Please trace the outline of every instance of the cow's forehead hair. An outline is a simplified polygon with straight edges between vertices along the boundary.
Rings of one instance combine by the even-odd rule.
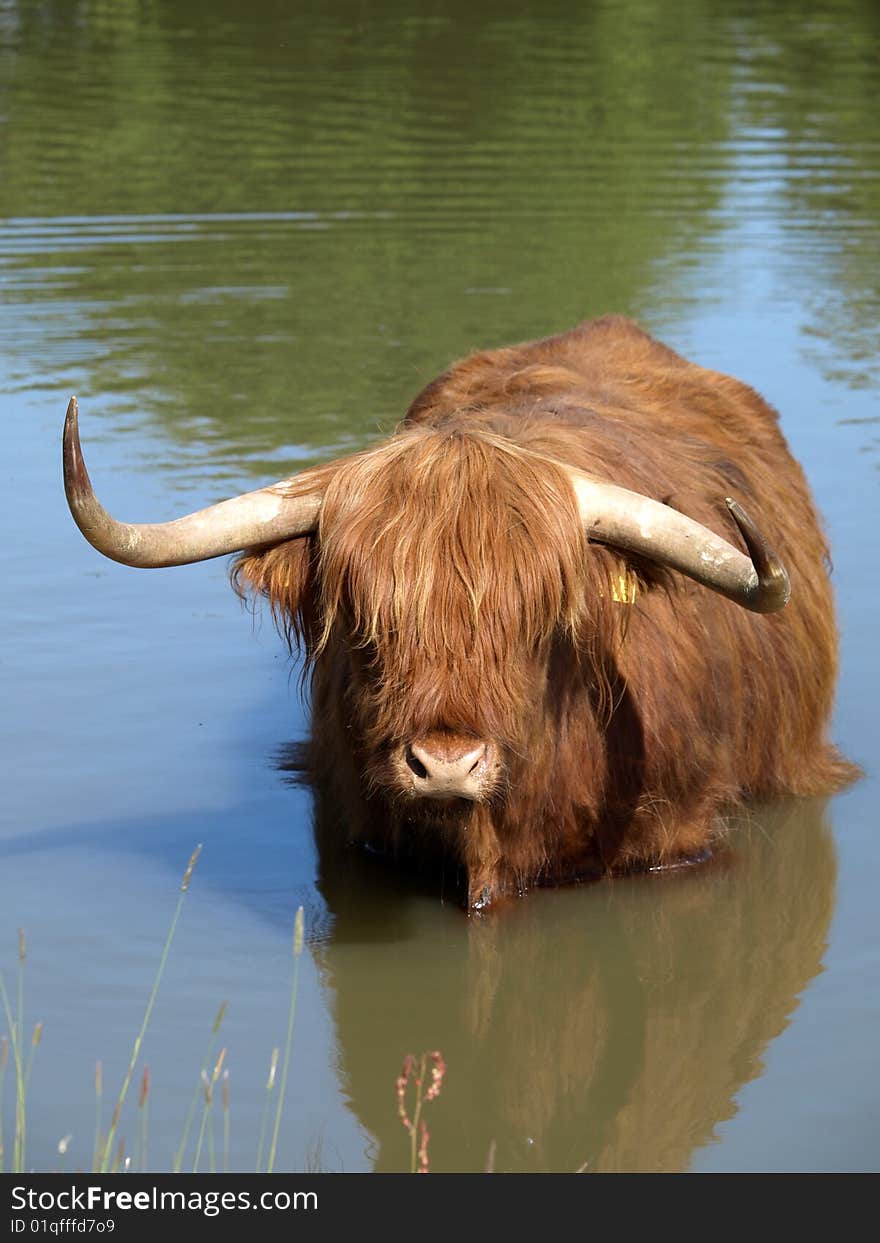
[[[320,517],[317,566],[325,630],[344,613],[355,636],[378,647],[411,645],[434,660],[479,645],[482,636],[503,653],[511,640],[539,643],[560,625],[573,626],[579,605],[586,544],[574,495],[563,468],[490,433],[418,428],[402,433],[373,451],[343,461],[327,485]]]

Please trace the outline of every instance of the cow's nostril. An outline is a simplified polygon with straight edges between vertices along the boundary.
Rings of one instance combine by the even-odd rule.
[[[488,796],[496,781],[490,761],[491,745],[472,736],[439,730],[416,738],[397,753],[396,763],[407,766],[401,774],[402,782],[409,795],[419,798],[481,800]]]
[[[410,747],[407,747],[405,757],[408,766],[415,776],[423,780],[428,778],[428,771],[424,764],[417,758]]]

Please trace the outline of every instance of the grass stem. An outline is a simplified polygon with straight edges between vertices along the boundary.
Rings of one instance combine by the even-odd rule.
[[[26,1091],[19,1026],[13,1015],[4,980],[0,972],[0,992],[6,1016],[16,1078],[15,1128],[13,1149],[12,1172],[19,1173],[24,1171],[25,1143],[25,1109]]]
[[[274,1129],[267,1165],[267,1173],[273,1173],[281,1119],[285,1097],[294,1025],[297,994],[299,965],[303,947],[304,935],[304,917],[303,906],[297,909],[294,923],[293,952],[294,963],[293,967],[289,1013],[283,1065],[277,1105]]]
[[[266,1088],[266,1094],[255,1166],[255,1172],[260,1174],[271,1098],[275,1082],[278,1062],[281,1050],[277,1047],[272,1050]]]
[[[193,871],[201,850],[200,843],[192,854],[181,884],[180,894],[166,939],[139,1033],[135,1040],[128,1066],[112,1117],[99,1172],[106,1172],[110,1162],[114,1140],[121,1112],[140,1053],[141,1046],[148,1026],[177,925]]]
[[[103,1071],[102,1062],[97,1060],[95,1070],[95,1130],[91,1171],[97,1173],[102,1144],[102,1132],[101,1123],[103,1088]]]
[[[227,1009],[228,1003],[224,1000],[220,1006],[214,1021],[213,1027],[200,1070],[200,1076],[196,1083],[185,1122],[180,1144],[175,1154],[173,1165],[173,1171],[179,1174],[188,1142],[190,1132],[200,1094],[203,1090],[201,1074],[207,1074],[207,1069],[210,1064],[213,1048]]]

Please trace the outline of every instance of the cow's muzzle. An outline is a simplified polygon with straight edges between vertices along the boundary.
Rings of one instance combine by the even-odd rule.
[[[435,731],[413,740],[404,750],[405,780],[413,797],[444,800],[451,799],[465,799],[473,801],[483,801],[489,797],[497,784],[500,768],[498,749],[495,744],[472,737],[445,731]]]

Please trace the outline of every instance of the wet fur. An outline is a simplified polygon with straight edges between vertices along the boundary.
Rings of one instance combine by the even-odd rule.
[[[533,885],[661,865],[704,852],[718,831],[720,810],[748,797],[829,793],[857,774],[825,738],[836,676],[836,626],[827,569],[828,550],[802,471],[789,453],[774,410],[743,383],[687,362],[622,317],[607,317],[544,341],[474,355],[454,366],[417,396],[396,434],[376,447],[310,472],[297,488],[325,487],[318,534],[241,556],[234,571],[236,584],[264,594],[288,639],[303,644],[312,674],[314,750],[323,787],[332,789],[346,836],[435,866],[451,862],[463,871],[469,907]],[[559,462],[663,501],[742,546],[723,499],[730,494],[744,505],[789,570],[793,599],[782,613],[759,617],[686,579],[586,541],[570,485]],[[499,791],[486,803],[434,804],[409,799],[394,781],[392,748],[436,728],[495,740],[503,750],[505,776]],[[614,602],[611,588],[625,572],[639,587],[634,605]]]

